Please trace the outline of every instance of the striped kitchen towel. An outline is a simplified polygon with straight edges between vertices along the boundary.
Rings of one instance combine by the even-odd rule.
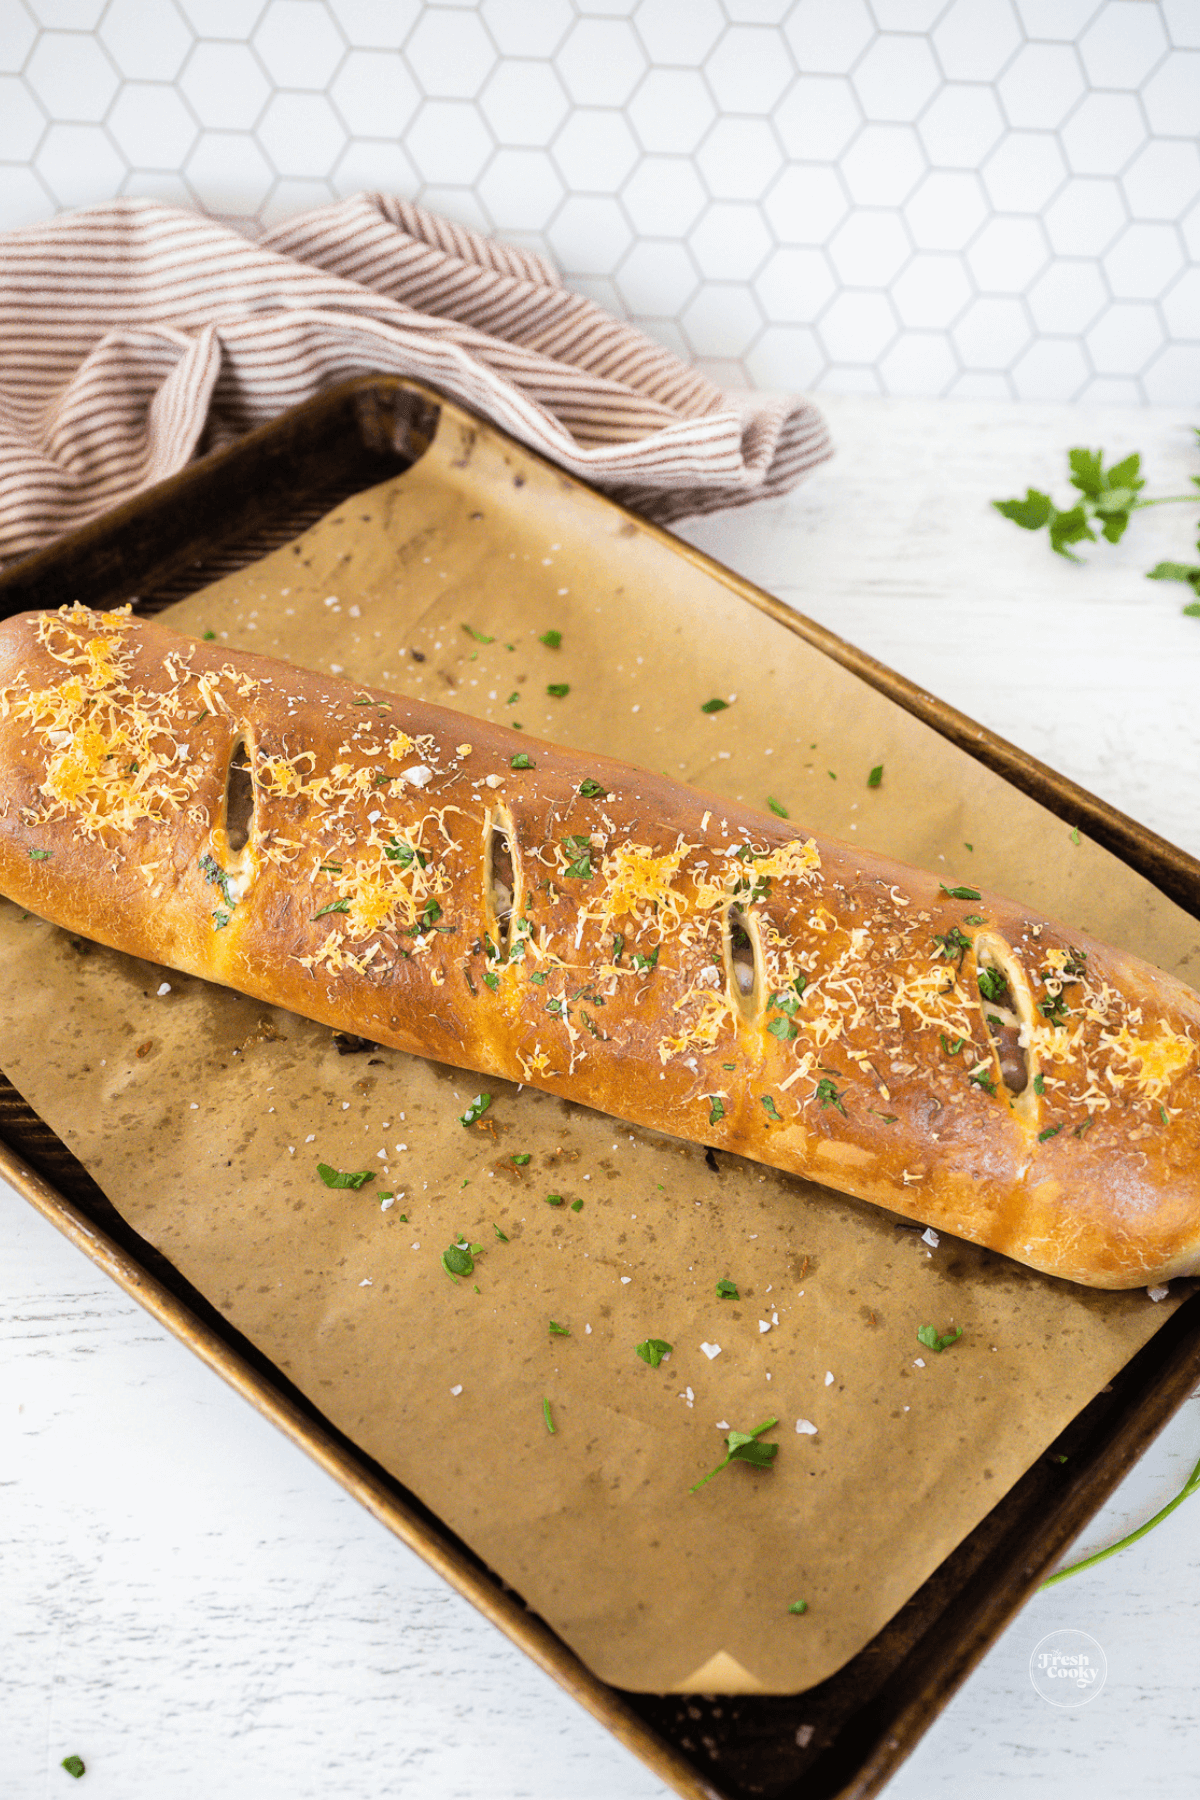
[[[541,256],[495,242],[395,196],[365,193],[281,223],[255,243],[211,218],[145,201],[117,200],[0,236],[0,564],[10,562],[336,381],[378,372],[416,376],[494,422],[532,448],[661,523],[778,494],[832,453],[825,422],[811,402],[792,396],[723,392],[664,348],[569,289]]]

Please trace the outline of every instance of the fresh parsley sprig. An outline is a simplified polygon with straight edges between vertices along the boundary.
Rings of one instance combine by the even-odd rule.
[[[1181,1491],[1147,1521],[1111,1545],[1077,1562],[1057,1571],[1041,1584],[1041,1591],[1096,1565],[1135,1543],[1164,1520],[1185,1500],[1200,1490],[1200,1461],[1191,1472]]]
[[[1161,504],[1200,504],[1200,476],[1189,477],[1197,493],[1142,497],[1141,457],[1137,452],[1106,468],[1103,451],[1076,446],[1068,451],[1069,480],[1079,496],[1070,507],[1060,508],[1049,495],[1030,486],[1024,498],[992,501],[996,510],[1022,528],[1033,532],[1047,528],[1052,550],[1070,560],[1080,562],[1071,545],[1097,541],[1096,525],[1107,542],[1116,544],[1126,532],[1133,511]],[[1182,609],[1187,615],[1200,618],[1200,540],[1198,536],[1196,563],[1162,561],[1146,572],[1147,579],[1181,581],[1192,587],[1196,598]]]

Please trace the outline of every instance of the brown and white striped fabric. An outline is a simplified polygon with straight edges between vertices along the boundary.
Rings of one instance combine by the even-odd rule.
[[[237,436],[340,379],[380,372],[415,376],[460,401],[557,463],[661,522],[781,493],[832,452],[824,421],[813,404],[795,397],[722,392],[675,356],[565,286],[538,255],[496,243],[391,195],[362,194],[288,221],[254,243],[210,218],[143,201],[113,201],[0,236],[0,564],[11,561],[175,471],[197,453]]]

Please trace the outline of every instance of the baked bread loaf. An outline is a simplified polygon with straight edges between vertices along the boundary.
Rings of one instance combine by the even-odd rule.
[[[392,1047],[538,1087],[617,1116],[792,1171],[1077,1282],[1118,1289],[1200,1271],[1200,996],[1146,964],[1001,900],[840,844],[798,837],[785,822],[598,756],[579,754],[437,707],[179,636],[156,624],[76,606],[0,625],[0,892],[65,928]]]

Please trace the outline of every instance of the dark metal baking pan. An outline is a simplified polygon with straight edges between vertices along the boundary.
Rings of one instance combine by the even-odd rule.
[[[876,1637],[838,1673],[800,1696],[655,1697],[605,1685],[411,1493],[363,1454],[147,1242],[129,1228],[78,1161],[0,1076],[0,1173],[168,1328],[311,1455],[531,1656],[680,1795],[692,1800],[863,1800],[880,1789],[1068,1544],[1106,1499],[1193,1388],[1200,1373],[1200,1293],[1184,1304],[978,1525]],[[435,431],[441,402],[430,390],[394,377],[367,377],[331,389],[0,574],[0,616],[78,599],[100,609],[132,601],[147,614],[284,543],[342,500],[413,465]],[[1200,919],[1200,863],[858,650],[726,570],[727,586],[1058,815],[1077,824],[1189,913]],[[663,532],[663,541],[689,560],[700,554]]]

